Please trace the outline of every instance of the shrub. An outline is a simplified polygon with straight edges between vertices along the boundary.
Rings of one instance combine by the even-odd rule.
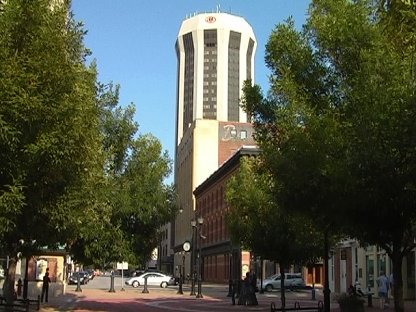
[[[341,294],[337,301],[338,301],[340,308],[341,312],[364,312],[364,299],[361,298],[354,294],[350,294],[344,293],[342,294]]]

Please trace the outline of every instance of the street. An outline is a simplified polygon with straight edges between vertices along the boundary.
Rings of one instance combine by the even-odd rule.
[[[258,306],[246,306],[232,305],[232,301],[228,295],[228,285],[220,284],[210,284],[206,283],[202,285],[203,299],[196,299],[195,296],[190,296],[190,286],[185,284],[183,288],[183,295],[177,294],[178,286],[171,286],[165,289],[158,287],[148,287],[149,293],[142,293],[144,287],[134,288],[130,286],[121,287],[121,277],[115,277],[114,286],[116,292],[109,292],[110,286],[110,277],[104,276],[95,278],[86,285],[81,286],[82,292],[75,292],[76,285],[68,285],[66,294],[58,297],[50,298],[49,303],[42,306],[40,311],[47,312],[65,311],[84,312],[90,311],[99,312],[111,311],[118,312],[143,311],[147,312],[178,311],[190,312],[195,311],[209,312],[230,311],[270,311],[270,306],[273,301],[278,308],[280,304],[280,295],[279,291],[266,292],[262,294],[257,293]],[[323,300],[322,289],[316,289],[316,300],[312,300],[311,290],[286,291],[286,307],[294,307],[296,301],[301,307],[310,306],[318,306],[318,302]],[[416,306],[414,301],[405,302],[405,311],[415,311]],[[372,308],[365,307],[366,311],[378,311],[378,299],[374,298]],[[339,311],[338,305],[334,300],[331,304],[331,311]],[[394,311],[392,306],[384,311]]]
[[[149,294],[142,293],[144,287],[135,288],[128,286],[122,286],[122,280],[120,276],[115,277],[114,284],[115,292],[109,292],[110,288],[110,277],[105,276],[95,278],[86,285],[81,285],[82,292],[75,292],[76,285],[68,285],[66,294],[60,297],[50,298],[48,305],[43,306],[41,311],[75,311],[79,312],[84,311],[126,311],[159,311],[163,310],[168,311],[235,311],[245,310],[250,311],[270,311],[270,306],[271,302],[279,303],[279,293],[276,291],[263,294],[257,294],[259,306],[233,306],[231,298],[227,297],[228,291],[228,285],[206,284],[202,286],[202,293],[204,298],[196,300],[195,296],[190,296],[190,286],[186,284],[183,287],[183,295],[177,294],[178,286],[171,286],[165,289],[164,288],[148,286]],[[302,305],[307,304],[317,306],[321,296],[318,291],[316,302],[311,300],[311,294],[310,290],[294,292],[288,292],[287,297],[287,305],[294,305],[294,301],[302,301]]]

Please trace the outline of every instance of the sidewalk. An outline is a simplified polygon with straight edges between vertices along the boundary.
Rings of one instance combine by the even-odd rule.
[[[163,311],[204,311],[208,312],[233,311],[270,311],[270,306],[273,301],[276,305],[276,307],[280,307],[280,293],[276,291],[262,294],[257,293],[258,306],[244,306],[232,305],[231,297],[227,297],[228,291],[228,285],[209,284],[205,284],[202,289],[203,299],[196,299],[195,296],[190,296],[190,289],[186,284],[183,288],[183,294],[177,294],[178,287],[171,287],[166,289],[156,288],[149,288],[149,293],[142,293],[143,289],[126,288],[125,291],[117,290],[113,293],[108,292],[108,289],[85,289],[81,292],[76,292],[72,289],[69,289],[66,294],[54,298],[50,298],[49,303],[42,306],[41,311],[45,312],[68,311],[86,312],[89,311],[99,312],[104,311],[122,312],[139,311],[150,312]],[[316,300],[312,300],[311,290],[302,290],[300,291],[286,291],[286,307],[294,307],[296,301],[301,306],[318,306],[318,302],[323,300],[322,291],[316,290]],[[416,301],[405,302],[405,311],[416,311]],[[378,307],[378,299],[373,299],[373,307],[370,308],[366,306],[365,311],[381,311]],[[336,312],[340,311],[337,302],[331,302],[331,311]],[[393,304],[383,311],[394,311]]]

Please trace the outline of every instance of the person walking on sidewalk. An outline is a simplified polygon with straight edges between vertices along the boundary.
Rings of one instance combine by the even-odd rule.
[[[384,272],[385,271],[380,271],[380,275],[377,280],[378,289],[378,293],[380,300],[380,308],[383,309],[386,307],[386,302],[388,294],[389,285],[389,281]]]
[[[391,297],[394,297],[394,280],[393,273],[391,273],[389,277],[389,281],[390,293]]]
[[[47,268],[46,271],[45,276],[44,274],[43,280],[41,296],[41,301],[42,303],[45,297],[45,302],[48,302],[48,297],[49,283],[51,282],[49,276],[49,268]]]

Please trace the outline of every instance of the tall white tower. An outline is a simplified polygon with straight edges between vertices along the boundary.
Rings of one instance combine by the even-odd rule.
[[[182,243],[192,239],[192,228],[189,222],[195,218],[193,191],[242,145],[253,145],[252,128],[247,115],[240,107],[240,101],[244,81],[248,79],[254,80],[254,57],[257,44],[252,27],[241,17],[225,13],[205,13],[195,15],[183,21],[176,44],[176,48],[178,64],[177,89],[175,181],[179,196],[179,205],[183,212],[176,217],[175,224],[175,265],[180,264],[182,257],[178,254],[182,249]]]

